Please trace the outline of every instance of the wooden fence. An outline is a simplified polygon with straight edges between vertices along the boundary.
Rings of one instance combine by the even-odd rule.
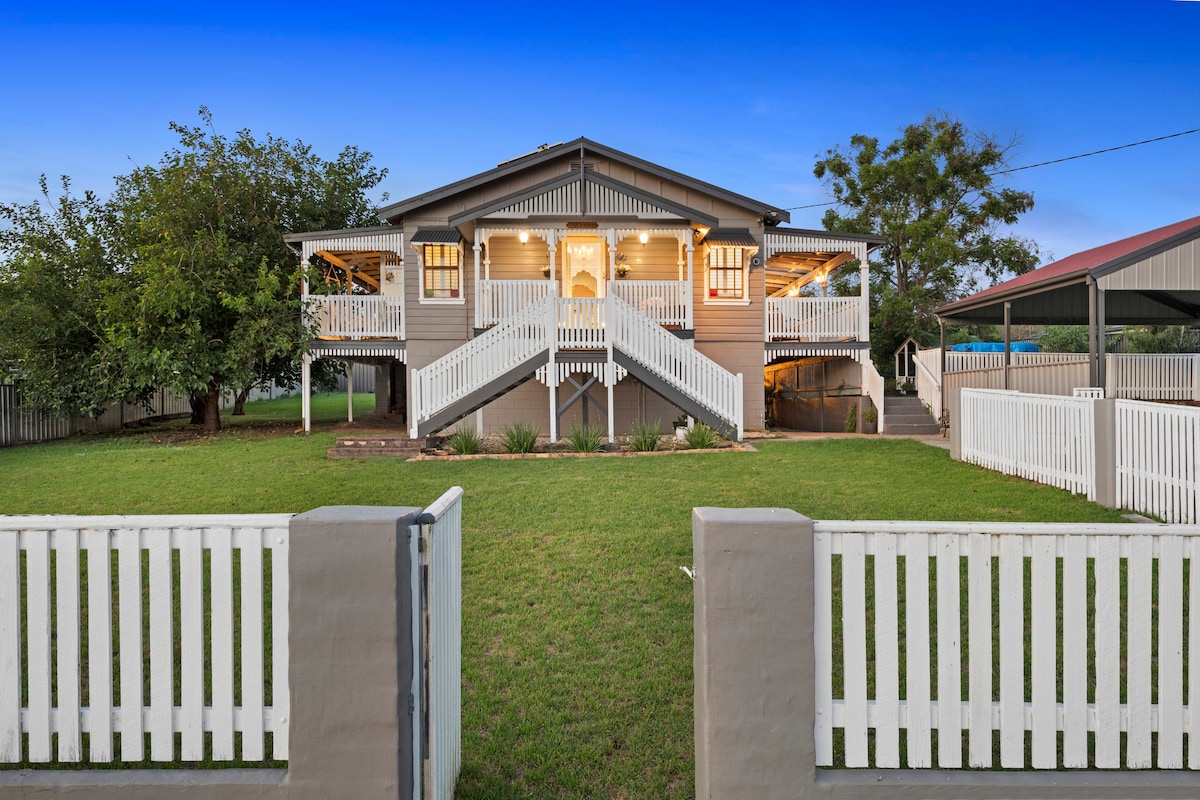
[[[61,416],[22,406],[19,383],[0,381],[0,447],[64,438],[79,433],[94,433],[116,431],[128,424],[153,417],[189,414],[191,410],[188,400],[163,388],[154,393],[149,411],[139,404],[125,403],[112,404],[100,417]]]

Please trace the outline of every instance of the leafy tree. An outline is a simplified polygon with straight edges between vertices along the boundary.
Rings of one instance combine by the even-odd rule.
[[[1002,169],[1013,144],[1002,144],[994,137],[970,130],[950,116],[940,114],[904,128],[900,137],[883,147],[876,137],[853,135],[848,148],[829,149],[815,164],[814,175],[826,184],[839,206],[824,214],[823,223],[827,230],[881,235],[885,242],[870,265],[873,357],[881,367],[890,363],[893,351],[906,336],[920,333],[927,337],[937,328],[932,309],[1011,274],[1026,273],[1038,264],[1038,250],[1033,242],[1001,233],[1001,227],[1012,224],[1034,205],[1031,193],[994,186],[996,172]],[[838,293],[856,293],[858,277],[855,273],[834,284]]]
[[[1038,341],[1041,350],[1047,352],[1074,353],[1085,353],[1089,351],[1088,332],[1088,326],[1072,325],[1059,325],[1055,326],[1047,326],[1042,336]]]
[[[358,227],[376,222],[367,194],[387,173],[370,165],[371,155],[348,146],[332,162],[319,158],[307,145],[270,136],[258,141],[245,129],[231,139],[215,132],[209,110],[200,108],[201,128],[170,123],[181,142],[157,163],[118,177],[113,198],[103,203],[90,193],[74,198],[64,177],[62,198],[51,199],[43,178],[43,202],[0,206],[0,298],[7,311],[0,320],[0,365],[20,372],[27,400],[64,412],[97,412],[114,399],[145,398],[153,388],[168,387],[191,398],[195,421],[212,431],[220,428],[219,401],[223,390],[241,391],[263,382],[294,383],[297,360],[308,337],[299,308],[299,266],[282,239],[284,232]]]
[[[1195,353],[1200,343],[1200,339],[1196,332],[1184,326],[1149,326],[1147,327],[1130,327],[1125,329],[1124,334],[1130,353],[1143,354]]]
[[[19,375],[23,400],[33,406],[65,414],[98,414],[114,399],[138,397],[139,391],[115,365],[106,343],[107,320],[98,298],[127,291],[128,274],[123,263],[114,256],[113,238],[117,220],[112,207],[89,192],[74,196],[68,178],[62,178],[61,195],[53,198],[44,175],[40,181],[42,199],[28,204],[0,204],[0,308],[0,371]]]

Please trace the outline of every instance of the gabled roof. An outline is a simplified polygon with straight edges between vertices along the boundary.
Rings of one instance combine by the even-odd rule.
[[[395,203],[380,210],[379,215],[382,220],[394,220],[422,207],[457,195],[527,169],[577,152],[590,153],[605,157],[697,191],[705,193],[768,218],[768,224],[791,221],[787,211],[699,180],[581,137],[570,142],[557,144],[505,162],[495,168],[416,196]]]
[[[939,317],[958,318],[964,321],[983,321],[982,314],[994,319],[996,312],[988,312],[987,308],[1008,301],[1049,292],[1074,284],[1084,284],[1088,277],[1100,278],[1194,239],[1200,239],[1200,216],[1178,222],[1077,253],[945,306],[934,311]]]
[[[605,175],[572,171],[449,217],[449,224],[456,225],[494,215],[503,216],[508,212],[517,217],[540,213],[538,207],[558,207],[566,210],[567,215],[581,215],[585,212],[584,181],[592,188],[599,186],[609,190],[609,197],[618,196],[634,201],[643,212],[666,214],[684,221],[692,221],[711,226],[717,224],[717,219],[710,215],[657,196]],[[622,215],[629,210],[613,210],[599,207],[605,205],[603,197],[598,204],[588,201],[586,208],[587,215],[604,217],[612,213]],[[555,190],[577,184],[570,192],[564,206],[562,196],[554,197]]]

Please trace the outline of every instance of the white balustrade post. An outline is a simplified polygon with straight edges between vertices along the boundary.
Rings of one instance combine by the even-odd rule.
[[[480,232],[478,227],[475,232],[475,242],[473,247],[474,257],[474,282],[475,300],[474,327],[477,329],[482,327],[482,310],[480,276],[481,278],[481,255]]]
[[[604,334],[606,351],[605,374],[605,380],[607,391],[608,437],[610,445],[615,443],[615,429],[614,385],[615,372],[613,365],[613,344],[614,332],[619,324],[616,317],[617,307],[611,295],[605,298],[605,309],[606,329]]]
[[[857,248],[860,261],[860,288],[861,304],[859,312],[860,333],[857,341],[869,341],[870,335],[869,302],[869,266],[867,249],[864,243]]]
[[[557,327],[558,303],[556,299],[550,301],[547,305],[547,311],[544,318],[545,332],[545,338],[548,344],[547,379],[549,390],[550,436],[550,444],[556,443],[558,437],[557,422],[557,375],[555,367],[557,346]]]
[[[311,429],[311,367],[312,359],[310,355],[305,354],[302,358],[302,411],[303,427],[305,434],[310,433]]]
[[[694,246],[688,242],[686,249],[687,282],[685,311],[686,319],[685,328],[689,330],[694,329],[693,317],[694,301],[694,273],[693,260]]]

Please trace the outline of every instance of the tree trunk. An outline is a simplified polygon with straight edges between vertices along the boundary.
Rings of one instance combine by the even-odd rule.
[[[254,386],[247,386],[237,392],[235,396],[233,412],[231,413],[235,416],[240,416],[245,415],[245,405],[248,399],[248,396]]]
[[[205,396],[192,392],[189,396],[189,402],[191,410],[191,416],[189,424],[196,425],[200,425],[204,423],[205,415]]]
[[[210,384],[208,391],[204,396],[204,417],[201,430],[205,433],[215,433],[221,430],[220,411],[220,385]]]

